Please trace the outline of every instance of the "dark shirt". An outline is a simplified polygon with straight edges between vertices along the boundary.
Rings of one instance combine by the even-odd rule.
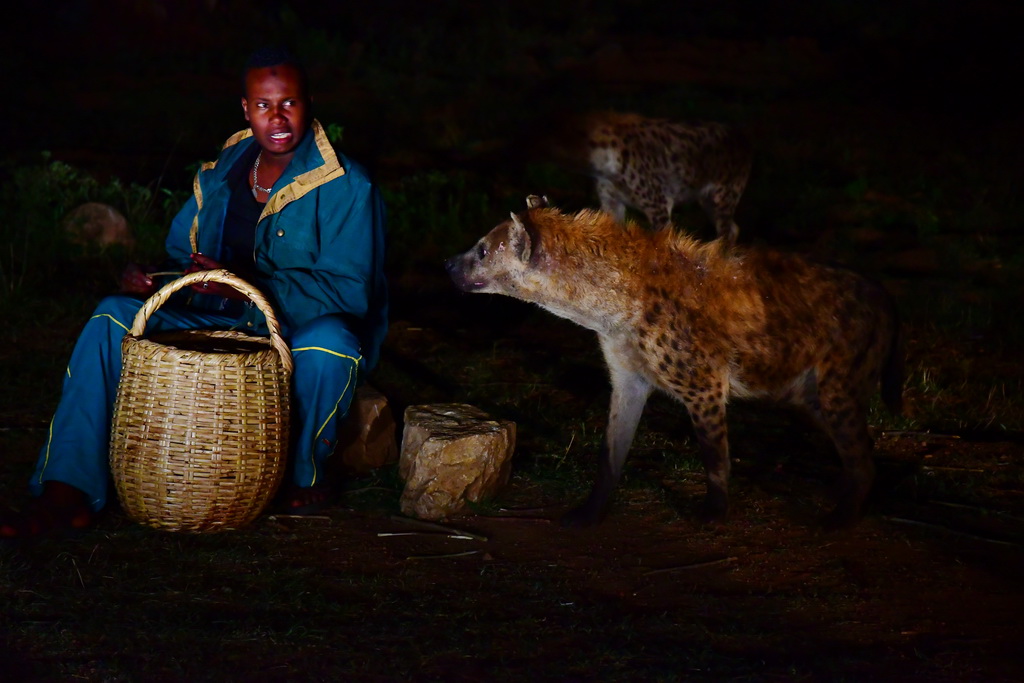
[[[220,261],[231,272],[248,281],[254,280],[256,275],[254,258],[255,238],[255,229],[266,203],[257,202],[252,192],[248,181],[256,154],[245,154],[230,172],[229,181],[232,191],[226,212]]]
[[[258,288],[258,274],[254,258],[256,225],[266,204],[256,200],[247,181],[260,148],[255,144],[251,153],[244,154],[226,176],[231,192],[225,216],[222,237],[221,253],[215,257],[227,270]],[[194,293],[189,298],[189,306],[219,312],[229,316],[240,316],[245,310],[247,301]]]

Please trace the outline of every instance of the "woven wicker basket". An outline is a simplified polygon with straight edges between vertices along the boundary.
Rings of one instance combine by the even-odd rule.
[[[142,306],[122,344],[123,366],[114,412],[110,446],[110,465],[119,500],[127,515],[139,523],[170,531],[208,532],[241,527],[254,519],[267,505],[282,481],[288,445],[289,404],[292,361],[288,347],[281,337],[279,324],[266,300],[252,286],[224,269],[191,273],[163,287]],[[232,331],[192,330],[141,336],[150,317],[175,291],[205,281],[223,282],[249,297],[266,317],[270,339]]]

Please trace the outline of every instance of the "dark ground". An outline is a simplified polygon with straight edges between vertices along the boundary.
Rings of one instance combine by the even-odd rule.
[[[262,519],[248,529],[221,535],[183,536],[144,530],[113,509],[84,537],[2,548],[0,646],[7,680],[581,680],[1024,681],[1021,647],[1024,487],[1021,474],[1019,326],[1011,323],[1019,302],[1021,120],[1014,102],[1021,69],[1016,33],[1024,16],[1015,3],[975,2],[968,13],[949,3],[762,3],[580,2],[570,3],[379,3],[356,10],[301,3],[187,2],[48,3],[27,8],[4,27],[6,159],[32,161],[43,150],[98,175],[185,189],[196,161],[211,158],[226,135],[242,126],[233,75],[250,47],[273,26],[302,43],[318,89],[318,116],[345,124],[343,148],[392,188],[416,172],[465,170],[473,189],[489,196],[484,223],[460,227],[461,249],[546,185],[519,137],[557,110],[598,106],[736,121],[758,147],[756,170],[740,210],[741,237],[851,262],[885,281],[906,309],[910,336],[909,427],[877,417],[879,483],[867,519],[851,532],[824,535],[815,527],[836,468],[820,439],[771,411],[741,405],[731,419],[734,515],[722,528],[702,528],[692,513],[704,488],[685,416],[668,400],[651,401],[611,516],[599,528],[571,532],[550,521],[585,490],[604,417],[607,386],[592,334],[512,302],[455,294],[439,268],[453,234],[396,235],[393,327],[375,383],[400,411],[413,402],[466,401],[518,423],[520,436],[512,485],[498,502],[451,524],[487,537],[487,541],[377,534],[411,529],[395,515],[400,484],[391,472],[349,481],[350,493],[321,520]],[[51,408],[11,393],[0,403],[1,493],[16,505]],[[78,318],[36,332],[0,356],[8,377],[28,358],[63,358]],[[586,181],[551,175],[559,204],[574,209],[594,201]],[[424,208],[394,204],[393,221],[415,229],[432,221]],[[931,214],[951,229],[927,234]],[[57,376],[38,389],[54,395]],[[696,231],[704,217],[684,215]]]

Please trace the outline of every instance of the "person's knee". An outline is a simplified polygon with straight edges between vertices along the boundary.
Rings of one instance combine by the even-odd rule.
[[[127,295],[110,295],[101,300],[94,311],[93,317],[109,317],[130,328],[136,315],[144,302],[135,297]]]
[[[306,349],[315,349],[359,359],[359,340],[340,315],[325,315],[314,319],[301,326],[291,337],[290,345],[294,353]]]

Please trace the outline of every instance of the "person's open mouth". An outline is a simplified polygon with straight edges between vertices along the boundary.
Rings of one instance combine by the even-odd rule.
[[[275,132],[268,135],[269,141],[280,144],[288,142],[292,137],[292,133],[289,131],[284,131],[282,132]]]

